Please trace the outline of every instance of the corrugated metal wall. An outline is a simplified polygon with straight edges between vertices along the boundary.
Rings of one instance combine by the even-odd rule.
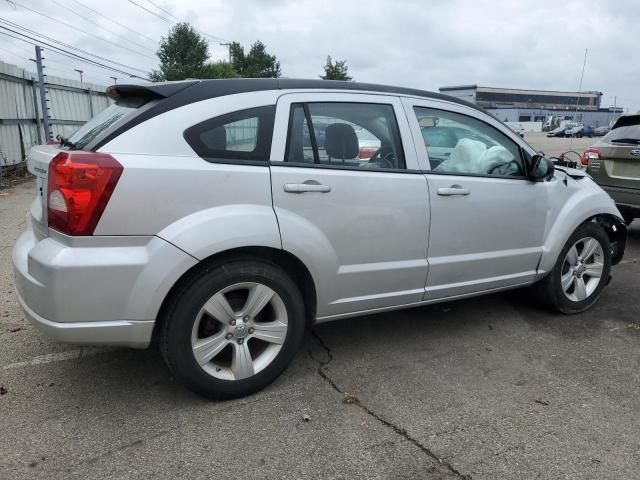
[[[39,142],[44,143],[46,139],[41,121],[40,97],[37,91],[38,84],[35,80],[36,74],[0,61],[0,166],[13,165],[22,162],[30,148]],[[84,82],[81,87],[80,81],[51,76],[46,76],[46,82],[51,131],[54,137],[58,134],[68,137],[85,122],[108,106],[111,102],[105,94],[105,86]]]

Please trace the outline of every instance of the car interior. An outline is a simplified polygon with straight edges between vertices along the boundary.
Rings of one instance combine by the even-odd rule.
[[[519,176],[523,174],[519,149],[515,145],[511,145],[507,142],[497,141],[488,134],[490,127],[479,128],[461,123],[452,118],[441,118],[430,113],[425,115],[418,115],[418,120],[429,159],[431,171],[441,173],[453,173],[504,176]]]
[[[314,103],[308,105],[317,149],[314,153],[303,105],[294,106],[288,142],[287,161],[292,162],[316,163],[328,165],[375,169],[405,169],[405,162],[392,106],[386,105],[342,103]],[[374,153],[366,158],[359,158],[361,142],[356,132],[363,132],[369,146],[374,138],[379,142],[379,146]]]

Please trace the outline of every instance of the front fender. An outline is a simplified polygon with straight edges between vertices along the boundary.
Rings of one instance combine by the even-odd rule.
[[[182,218],[168,226],[158,233],[159,237],[171,243],[198,260],[202,260],[222,251],[243,247],[269,247],[278,249],[282,248],[277,220],[271,206],[244,204],[215,207],[199,211]]]
[[[552,270],[564,245],[575,230],[584,222],[604,216],[610,216],[616,218],[624,226],[624,221],[614,202],[609,195],[589,178],[582,178],[578,180],[568,177],[565,191],[556,192],[555,197],[550,199],[551,208],[550,210],[551,222],[543,244],[542,255],[538,270],[538,274],[545,274]],[[553,205],[560,205],[554,213]],[[559,188],[565,188],[560,183]]]

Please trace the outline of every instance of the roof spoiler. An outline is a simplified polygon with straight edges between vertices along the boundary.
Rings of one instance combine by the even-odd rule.
[[[188,81],[168,82],[157,83],[137,84],[116,84],[106,88],[106,95],[113,100],[117,100],[121,98],[130,97],[144,98],[149,100],[169,97],[198,82],[198,80],[192,80]]]
[[[618,118],[614,124],[612,128],[613,129],[621,127],[629,126],[634,125],[640,125],[640,114],[635,114],[633,115],[624,115]]]

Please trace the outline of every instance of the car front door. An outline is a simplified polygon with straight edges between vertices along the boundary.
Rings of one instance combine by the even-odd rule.
[[[406,98],[403,100],[417,146],[419,161],[424,163],[429,190],[431,218],[428,258],[430,267],[424,300],[429,300],[494,290],[532,282],[536,278],[537,266],[541,258],[549,205],[549,185],[544,182],[534,182],[526,178],[523,150],[516,140],[516,135],[487,115],[469,107],[436,101],[417,100]]]
[[[287,93],[278,100],[271,156],[272,195],[284,249],[297,257],[312,271],[317,297],[317,318],[321,320],[357,312],[370,311],[420,302],[423,298],[428,266],[426,259],[429,221],[428,197],[426,179],[418,167],[415,149],[401,103],[397,97],[351,93],[315,93]]]

